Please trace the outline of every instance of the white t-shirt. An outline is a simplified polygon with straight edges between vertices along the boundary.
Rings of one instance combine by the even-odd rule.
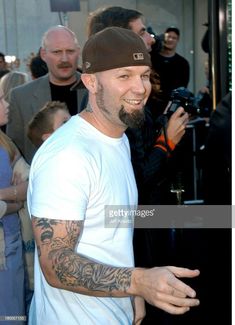
[[[28,193],[28,202],[30,214],[40,218],[48,218],[62,220],[84,220],[84,227],[76,252],[96,260],[102,263],[116,266],[133,267],[134,263],[132,242],[133,232],[133,224],[126,226],[115,226],[109,227],[105,226],[105,206],[137,206],[137,190],[130,158],[130,152],[128,140],[125,134],[120,138],[111,138],[103,134],[79,116],[74,116],[63,126],[56,131],[38,150],[31,165]],[[133,311],[130,297],[123,298],[101,297],[88,296],[52,287],[47,283],[40,268],[38,258],[36,253],[35,264],[35,292],[30,309],[29,325],[53,325],[57,324],[82,325],[94,324],[109,325],[131,324],[133,319]]]

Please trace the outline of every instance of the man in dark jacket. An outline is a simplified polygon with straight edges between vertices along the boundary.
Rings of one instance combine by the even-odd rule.
[[[187,87],[189,82],[190,73],[190,69],[188,61],[183,57],[176,52],[177,45],[179,41],[180,37],[180,32],[178,28],[174,27],[168,27],[165,32],[165,40],[162,48],[160,52],[154,50],[154,46],[151,53],[151,57],[154,70],[159,74],[162,96],[164,99],[169,100],[170,96],[172,90],[181,87]]]
[[[80,50],[76,36],[71,30],[64,26],[56,26],[49,29],[44,35],[42,39],[42,45],[40,53],[42,58],[46,63],[48,67],[49,73],[25,85],[16,88],[12,90],[9,103],[10,119],[7,129],[7,133],[20,149],[26,159],[30,164],[36,149],[27,137],[27,129],[28,123],[34,114],[40,110],[48,101],[55,100],[66,103],[71,115],[75,115],[83,109],[86,103],[86,98],[87,91],[84,89],[79,89],[76,91],[72,91],[73,87],[80,78],[80,74],[77,70],[78,61]]]

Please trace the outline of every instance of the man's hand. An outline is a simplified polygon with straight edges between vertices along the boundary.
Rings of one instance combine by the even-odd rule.
[[[177,145],[183,136],[185,132],[185,128],[189,118],[189,116],[187,112],[186,114],[183,108],[184,107],[179,107],[172,115],[169,120],[167,126],[167,135],[168,139],[172,141],[175,145]]]
[[[132,274],[132,284],[130,290],[133,290],[134,295],[142,296],[147,302],[171,314],[182,314],[188,311],[191,307],[199,305],[199,300],[195,299],[196,293],[193,289],[177,278],[179,277],[188,278],[192,278],[199,275],[199,270],[193,270],[171,266],[166,267],[157,267],[149,269],[135,269]]]

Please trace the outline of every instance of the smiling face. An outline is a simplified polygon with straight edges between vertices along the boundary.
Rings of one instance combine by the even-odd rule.
[[[95,74],[97,82],[96,103],[104,119],[105,119],[114,126],[121,128],[125,130],[128,127],[139,127],[144,120],[144,106],[151,91],[150,74],[150,67],[146,66],[134,66],[130,67],[127,67],[109,70],[101,72]]]
[[[56,29],[49,32],[44,43],[44,48],[42,48],[40,53],[42,58],[46,63],[49,69],[50,81],[55,84],[62,85],[70,84],[76,80],[76,72],[80,49],[74,38],[70,32],[66,30],[61,28],[62,29]]]
[[[165,33],[165,37],[164,46],[165,48],[171,50],[175,50],[177,46],[179,40],[179,36],[173,31],[169,31],[171,32]]]
[[[2,89],[0,87],[0,126],[6,125],[8,122],[8,118],[9,110],[8,108],[9,104],[5,101]]]

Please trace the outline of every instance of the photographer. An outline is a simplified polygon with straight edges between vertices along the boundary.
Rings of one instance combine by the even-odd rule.
[[[188,61],[183,57],[176,52],[177,45],[179,41],[180,37],[180,30],[174,26],[170,26],[165,30],[164,35],[165,35],[163,45],[159,52],[159,47],[155,48],[153,45],[153,50],[151,53],[151,58],[154,70],[159,74],[161,83],[161,87],[160,89],[162,98],[165,100],[169,100],[170,94],[172,90],[181,87],[187,87],[189,82],[190,74],[190,67]]]
[[[145,106],[145,123],[141,128],[136,130],[128,128],[126,132],[129,139],[131,148],[132,162],[135,174],[138,189],[139,199],[139,204],[144,205],[170,204],[171,202],[170,188],[169,165],[173,151],[185,133],[185,127],[188,121],[188,115],[181,106],[171,115],[170,120],[165,120],[165,135],[162,128],[156,133],[156,123],[152,118],[151,112],[149,106]]]

